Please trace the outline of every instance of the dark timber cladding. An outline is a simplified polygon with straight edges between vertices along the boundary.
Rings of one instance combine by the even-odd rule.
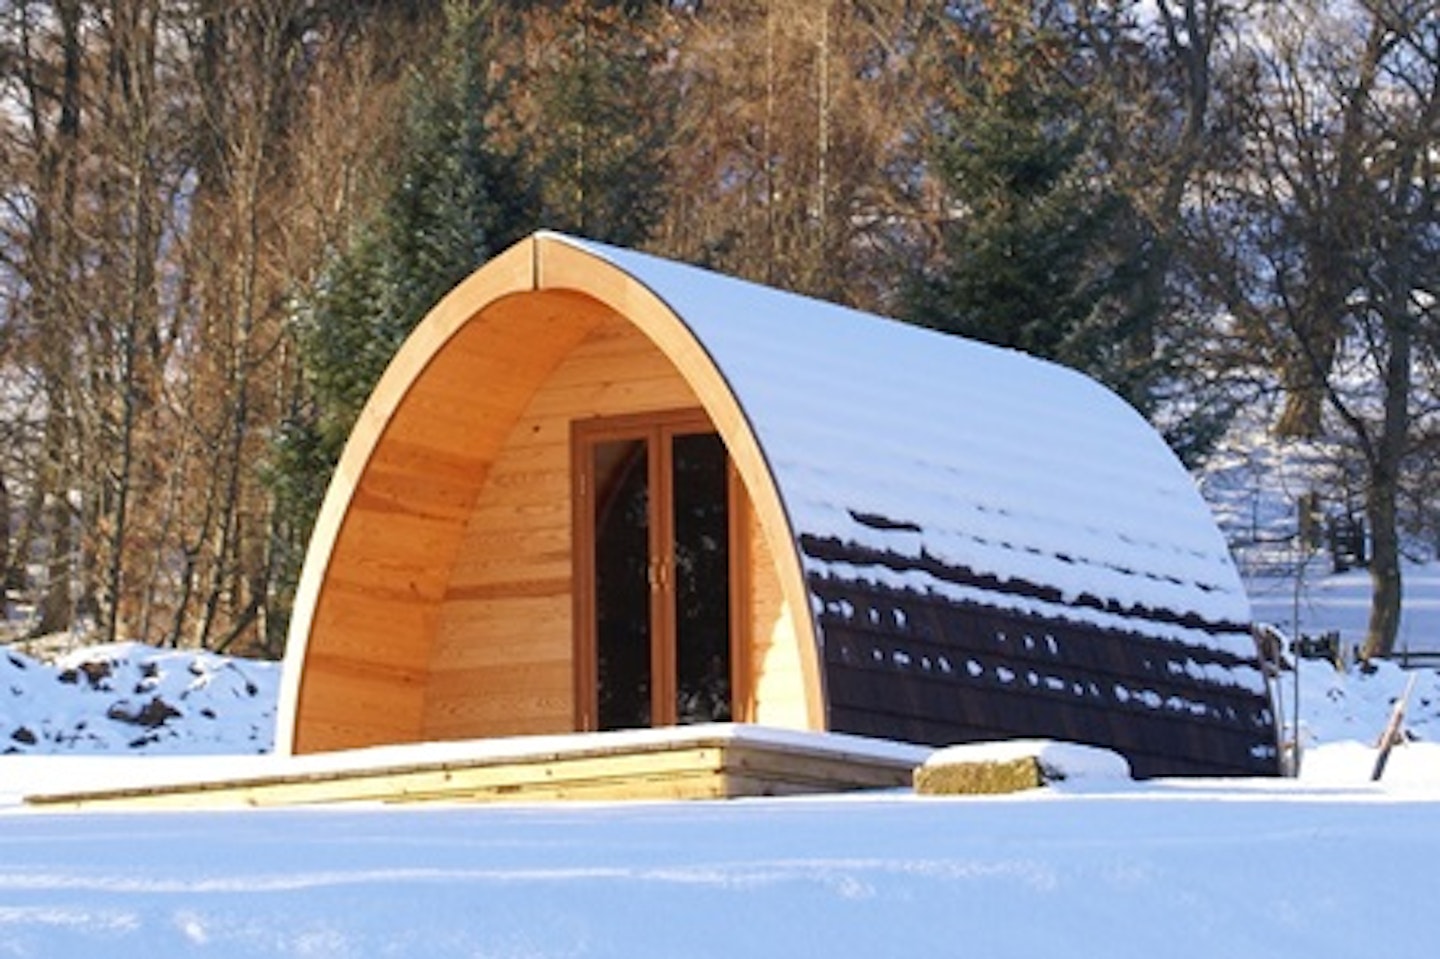
[[[823,638],[831,730],[933,745],[1024,737],[1043,737],[1110,747],[1126,756],[1137,778],[1173,775],[1268,775],[1275,761],[1274,719],[1269,701],[1247,689],[1205,679],[1206,666],[1218,666],[1220,674],[1244,664],[1240,657],[1209,646],[1158,640],[1136,632],[1103,628],[1079,621],[1023,614],[986,604],[949,599],[941,592],[887,587],[864,577],[863,570],[922,570],[939,582],[1050,600],[1050,590],[1028,584],[1005,582],[923,558],[881,553],[854,544],[805,538],[801,543],[808,557],[852,571],[844,577],[811,573],[808,581],[822,608],[817,624]],[[1205,633],[1247,634],[1244,624],[1189,624]],[[1085,597],[1076,607],[1107,605],[1094,597]],[[1165,614],[1145,610],[1147,620]]]

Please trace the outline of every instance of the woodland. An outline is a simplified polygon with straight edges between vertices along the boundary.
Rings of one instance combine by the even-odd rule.
[[[1364,520],[1374,597],[1365,652],[1384,656],[1395,642],[1404,556],[1432,556],[1440,536],[1435,497],[1440,125],[1440,3],[1414,0],[689,0],[49,0],[0,0],[0,570],[10,602],[31,611],[24,629],[279,657],[308,532],[344,437],[391,353],[437,298],[488,258],[539,227],[574,232],[1047,357],[1090,373],[1128,399],[1195,468],[1239,414],[1265,409],[1273,442],[1306,442],[1326,453],[1306,515]]]

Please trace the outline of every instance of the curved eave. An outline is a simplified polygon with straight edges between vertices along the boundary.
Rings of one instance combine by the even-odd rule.
[[[510,295],[534,290],[534,242],[525,240],[496,257],[450,291],[421,322],[402,345],[373,390],[353,428],[329,484],[309,542],[290,621],[277,707],[276,751],[282,754],[292,753],[306,662],[321,596],[349,509],[367,467],[401,406],[427,367],[455,335],[488,305]]]
[[[793,614],[798,635],[807,727],[825,728],[824,694],[812,608],[804,580],[798,543],[776,484],[742,405],[718,367],[679,313],[640,280],[611,261],[560,235],[536,234],[489,261],[444,297],[407,338],[363,408],[333,475],[309,545],[290,624],[277,714],[277,751],[296,752],[306,678],[317,621],[338,552],[358,548],[346,535],[354,504],[376,480],[388,433],[404,431],[395,425],[436,399],[427,395],[426,374],[443,366],[447,351],[485,349],[488,329],[534,306],[557,311],[607,309],[631,322],[661,350],[693,389],[726,444],[771,548],[783,595]],[[527,339],[528,349],[558,358],[575,344],[565,336],[565,324],[555,324],[556,335]]]

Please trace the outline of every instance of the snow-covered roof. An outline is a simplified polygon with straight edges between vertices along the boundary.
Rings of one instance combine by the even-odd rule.
[[[637,252],[552,235],[610,263],[645,285],[688,327],[731,387],[766,458],[798,541],[834,541],[891,556],[918,558],[983,574],[1015,589],[984,590],[983,603],[1044,614],[1063,607],[1068,618],[1164,639],[1185,639],[1199,625],[1238,656],[1254,655],[1242,627],[1249,619],[1248,602],[1224,541],[1187,471],[1140,415],[1110,391],[1077,372],[1026,355],[915,327]],[[948,594],[961,601],[979,599],[976,589],[902,563],[867,571],[892,585]],[[835,575],[838,560],[808,549],[802,559],[809,576]]]

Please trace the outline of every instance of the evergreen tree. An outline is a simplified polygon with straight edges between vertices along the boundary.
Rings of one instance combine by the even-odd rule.
[[[295,406],[279,432],[272,479],[283,515],[300,518],[292,525],[303,544],[350,429],[388,362],[410,331],[448,290],[493,255],[537,228],[537,203],[524,182],[517,150],[492,134],[504,96],[504,71],[494,67],[501,23],[490,2],[451,0],[445,6],[444,38],[432,68],[413,77],[398,140],[401,149],[392,188],[371,218],[354,228],[348,247],[335,253],[312,288],[298,297],[294,313],[310,399]]]
[[[314,294],[304,330],[308,369],[322,410],[323,432],[337,453],[369,392],[400,343],[443,294],[490,257],[532,230],[536,224],[535,204],[522,186],[517,156],[497,144],[490,131],[492,116],[503,96],[503,81],[491,67],[497,35],[488,4],[454,0],[446,6],[446,33],[435,74],[416,76],[401,135],[404,150],[392,189],[375,218],[357,229],[349,248],[332,260]]]
[[[673,128],[675,97],[670,85],[674,78],[665,66],[670,47],[667,26],[670,22],[662,4],[557,0],[535,5],[524,20],[532,65],[525,84],[535,98],[525,106],[529,112],[531,175],[536,184],[544,219],[549,227],[624,246],[639,246],[646,242],[665,211],[666,153]]]
[[[954,26],[959,38],[952,71],[958,82],[939,123],[934,161],[950,212],[941,229],[941,256],[909,281],[905,297],[906,315],[914,322],[1056,360],[1099,377],[1144,410],[1149,383],[1149,346],[1145,336],[1151,318],[1138,313],[1135,289],[1144,268],[1142,230],[1123,192],[1112,185],[1098,143],[1104,127],[1089,100],[1082,69],[1069,69],[1079,58],[1072,39],[1059,30],[1032,21],[1028,3],[975,4]]]

